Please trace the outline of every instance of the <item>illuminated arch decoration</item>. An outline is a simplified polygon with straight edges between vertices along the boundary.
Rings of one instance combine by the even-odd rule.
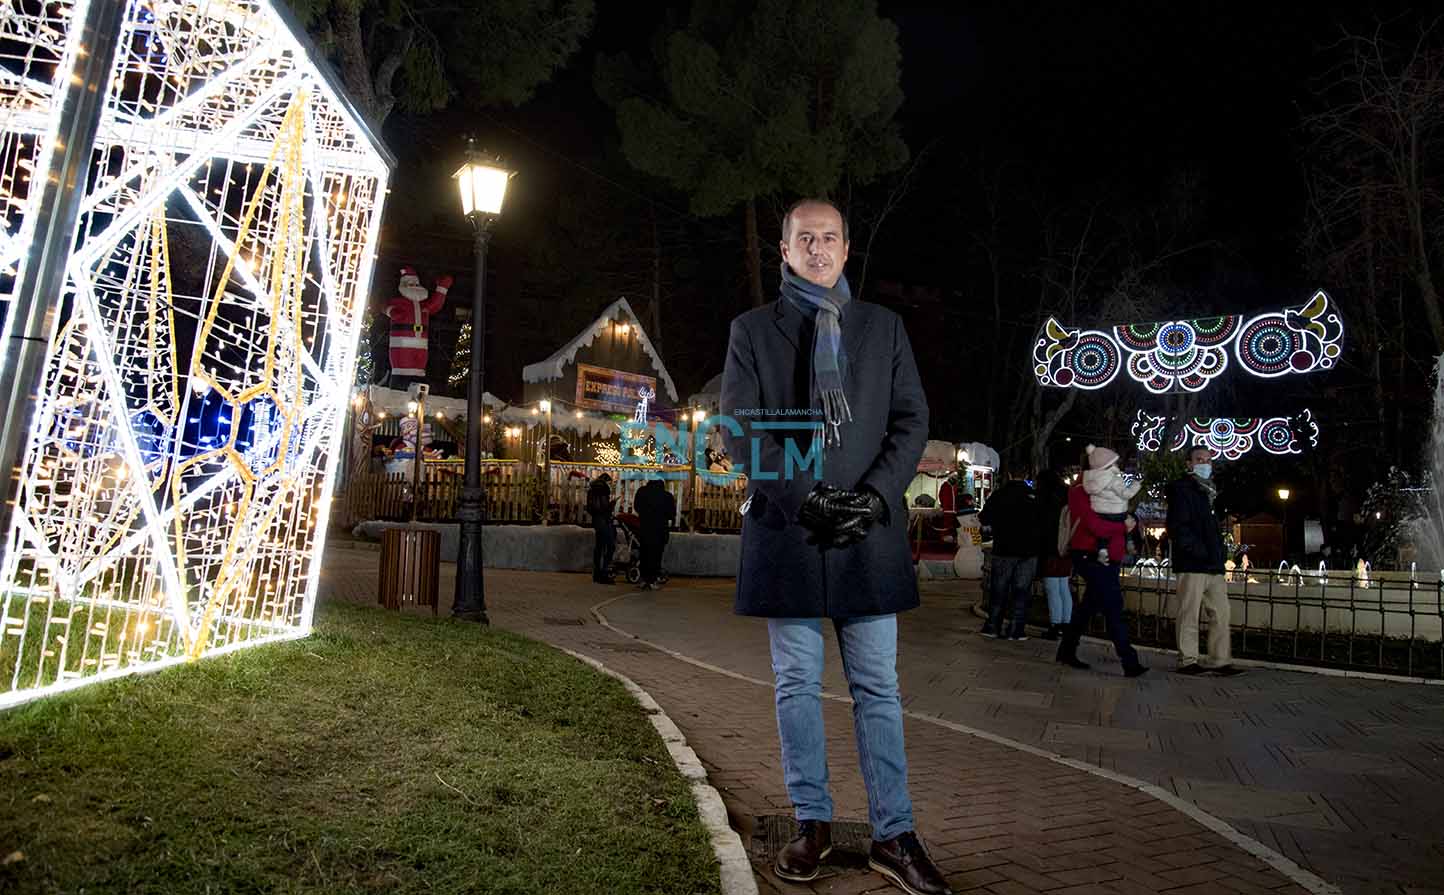
[[[1213,379],[1225,371],[1228,363],[1227,344],[1237,335],[1239,320],[1234,315],[1204,319],[1118,326],[1114,328],[1115,337],[1128,355],[1127,367],[1130,377],[1154,393],[1165,393],[1179,388],[1192,392],[1200,391]]]
[[[314,51],[271,0],[126,0],[124,24],[113,61],[32,426],[22,462],[21,484],[0,578],[0,707],[88,683],[253,645],[305,636],[311,628],[331,491],[389,171],[389,158],[325,73],[310,62]],[[8,48],[0,66],[0,197],[9,203],[0,276],[17,273],[28,237],[22,174],[45,171],[64,93],[73,73],[87,0],[60,0],[0,19]]]
[[[1121,368],[1152,393],[1199,392],[1228,369],[1230,352],[1247,373],[1267,377],[1332,369],[1340,355],[1343,332],[1342,321],[1325,293],[1319,290],[1305,305],[1259,315],[1246,321],[1237,315],[1114,326],[1108,331],[1070,329],[1049,317],[1033,346],[1034,375],[1042,386],[1099,389],[1111,383]]]
[[[1251,418],[1195,418],[1187,420],[1171,441],[1168,449],[1176,451],[1195,446],[1207,447],[1214,458],[1236,460],[1257,448],[1274,455],[1301,454],[1306,447],[1317,447],[1319,428],[1308,409],[1293,417]],[[1148,414],[1140,409],[1131,430],[1141,451],[1159,451],[1168,429],[1168,417]]]
[[[1343,329],[1339,315],[1332,309],[1327,295],[1320,290],[1301,308],[1256,316],[1243,325],[1235,349],[1240,364],[1252,374],[1263,377],[1272,377],[1332,368],[1340,355]]]
[[[1050,317],[1034,346],[1035,375],[1044,386],[1073,387],[1091,390],[1102,388],[1113,380],[1121,366],[1121,357],[1118,347],[1109,334],[1098,331],[1067,330]]]

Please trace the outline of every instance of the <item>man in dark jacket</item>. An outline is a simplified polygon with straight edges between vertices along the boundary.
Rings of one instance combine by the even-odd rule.
[[[676,500],[663,484],[660,478],[653,478],[637,492],[634,502],[640,523],[641,558],[640,565],[641,584],[644,589],[655,589],[660,586],[658,581],[665,546],[669,536],[669,528],[676,514]]]
[[[1026,480],[1026,473],[1016,465],[1010,468],[1008,482],[987,500],[979,516],[980,523],[993,530],[993,545],[990,562],[989,617],[979,633],[990,638],[1002,637],[1016,641],[1026,640],[1025,626],[1028,602],[1037,569],[1040,519],[1040,504],[1036,493]],[[1013,600],[1010,630],[1004,630],[1003,620],[1010,596]]]
[[[785,782],[799,823],[798,835],[776,856],[775,871],[790,882],[814,880],[830,847],[832,815],[820,698],[824,618],[833,620],[850,689],[872,832],[869,865],[913,895],[937,895],[951,891],[914,832],[896,674],[897,613],[919,605],[916,575],[906,537],[908,514],[902,500],[926,442],[928,412],[909,342],[899,316],[885,308],[851,299],[843,268],[848,248],[846,225],[838,208],[824,199],[797,202],[782,219],[782,298],[733,320],[720,400],[731,454],[748,477],[735,611],[767,618]]]
[[[1167,529],[1172,545],[1172,566],[1177,575],[1178,613],[1176,625],[1180,663],[1175,673],[1186,675],[1212,673],[1227,676],[1242,673],[1230,661],[1230,608],[1225,575],[1226,554],[1219,521],[1213,507],[1217,491],[1211,479],[1211,452],[1206,446],[1194,446],[1188,453],[1188,473],[1170,484],[1167,494]],[[1201,609],[1210,615],[1207,661],[1200,663],[1198,629]]]
[[[593,578],[596,583],[612,584],[611,566],[616,540],[609,483],[611,478],[608,473],[603,472],[594,479],[588,489],[587,507],[595,534],[594,547]]]

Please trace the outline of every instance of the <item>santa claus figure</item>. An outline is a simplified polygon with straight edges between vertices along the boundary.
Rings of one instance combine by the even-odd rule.
[[[415,270],[408,266],[401,269],[397,296],[388,301],[386,313],[390,320],[389,354],[391,366],[389,384],[392,388],[405,389],[413,382],[425,380],[428,352],[428,326],[430,317],[441,309],[453,279],[449,276],[438,277],[434,288],[430,293],[423,287]]]

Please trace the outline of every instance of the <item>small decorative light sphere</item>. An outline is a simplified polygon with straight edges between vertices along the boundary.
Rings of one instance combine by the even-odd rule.
[[[1375,515],[1376,520],[1380,520],[1382,517],[1382,513],[1381,511],[1377,511],[1376,510]]]
[[[407,407],[408,413],[414,413],[417,411],[418,405],[416,401],[409,401]]]
[[[1280,499],[1284,501],[1288,500],[1291,494],[1290,488],[1279,488],[1277,492]]]
[[[538,405],[539,411],[543,413],[551,413],[551,402],[547,399],[541,399]]]
[[[444,420],[445,416],[444,412],[438,410],[435,417],[439,420]]]
[[[692,421],[695,423],[702,423],[706,418],[706,411],[700,408],[693,410],[692,417]]]
[[[579,419],[583,418],[583,413],[580,409],[575,412],[575,418]]]
[[[483,423],[490,423],[491,419],[490,415],[484,414],[482,419]]]

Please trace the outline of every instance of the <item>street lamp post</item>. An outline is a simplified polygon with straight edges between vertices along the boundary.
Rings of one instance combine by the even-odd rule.
[[[1283,519],[1282,524],[1282,550],[1283,556],[1280,558],[1287,562],[1288,542],[1288,527],[1287,523],[1288,517],[1288,501],[1291,495],[1290,489],[1282,487],[1277,490],[1277,495],[1281,501],[1283,510],[1282,515]]]
[[[413,455],[412,470],[412,483],[410,521],[413,526],[418,522],[423,476],[422,465],[422,428],[425,423],[425,395],[418,393],[417,400],[410,402],[408,409],[416,425],[412,448]]]
[[[551,494],[550,461],[552,429],[552,407],[550,399],[542,399],[539,403],[539,408],[545,416],[545,432],[543,454],[543,488],[542,492],[543,514],[543,524],[548,524],[550,520],[550,500]]]
[[[491,224],[501,212],[511,172],[478,150],[473,140],[468,140],[467,161],[456,173],[464,213],[472,225],[474,234],[475,277],[471,319],[472,327],[464,481],[458,505],[460,528],[456,584],[452,618],[488,624],[484,593],[482,543],[485,514],[485,497],[480,470],[481,432],[483,418],[485,323],[484,299],[486,260]]]
[[[693,409],[690,415],[691,423],[691,449],[689,481],[690,489],[690,510],[687,524],[690,529],[695,529],[700,503],[702,481],[700,477],[702,471],[697,464],[700,457],[705,463],[705,449],[698,439],[700,426],[706,419],[706,410],[700,407]]]

